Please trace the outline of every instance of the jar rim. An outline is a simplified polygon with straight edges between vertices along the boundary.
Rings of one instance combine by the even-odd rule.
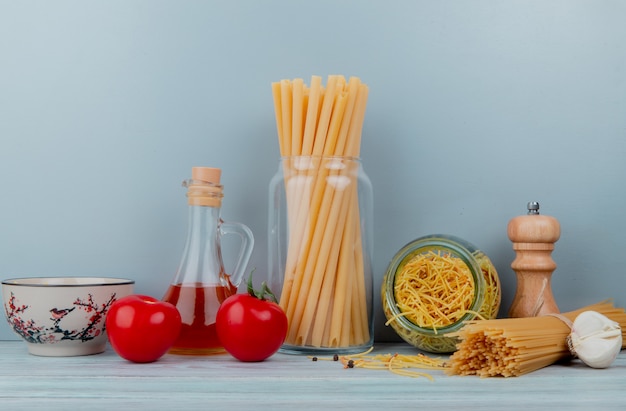
[[[287,156],[282,156],[280,157],[282,161],[299,158],[308,159],[339,159],[343,160],[356,161],[360,162],[362,157],[357,156],[353,156],[345,155],[347,156],[339,155],[289,155]]]
[[[480,266],[472,253],[478,249],[470,243],[456,236],[444,234],[434,234],[418,238],[408,243],[395,254],[388,267],[384,279],[387,308],[392,314],[392,318],[405,328],[433,337],[443,337],[449,333],[457,331],[463,326],[466,321],[475,319],[483,304],[485,289],[485,280]],[[460,258],[470,271],[474,282],[474,296],[469,310],[460,319],[453,323],[442,327],[423,327],[416,324],[406,318],[396,304],[395,291],[395,283],[396,275],[405,264],[415,256],[431,250],[441,250],[449,252],[456,257]]]

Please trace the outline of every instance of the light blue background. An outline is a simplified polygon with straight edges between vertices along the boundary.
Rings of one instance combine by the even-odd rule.
[[[510,218],[524,213],[527,201],[540,201],[542,213],[558,217],[563,231],[552,256],[558,265],[551,284],[560,309],[569,310],[610,297],[626,306],[624,263],[626,147],[626,1],[499,1],[0,1],[0,278],[43,275],[121,276],[136,279],[136,291],[162,297],[181,257],[187,222],[186,194],[180,184],[196,165],[222,167],[225,192],[222,218],[246,223],[257,236],[251,265],[260,277],[266,268],[267,184],[278,167],[279,156],[270,83],[279,79],[333,74],[356,75],[371,87],[362,142],[362,159],[375,191],[376,333],[379,340],[396,337],[384,324],[377,291],[389,260],[407,242],[422,235],[440,232],[458,235],[482,248],[497,266],[503,286],[502,315],[508,310],[517,285],[510,264],[515,256],[505,230]],[[0,339],[15,338],[4,321],[0,325]]]

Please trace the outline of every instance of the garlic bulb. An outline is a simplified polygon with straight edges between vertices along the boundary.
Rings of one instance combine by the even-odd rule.
[[[584,311],[577,316],[573,323],[571,332],[568,338],[568,345],[573,355],[578,357],[587,365],[593,368],[606,368],[614,361],[621,349],[622,345],[622,334],[620,325],[602,314],[595,311]]]

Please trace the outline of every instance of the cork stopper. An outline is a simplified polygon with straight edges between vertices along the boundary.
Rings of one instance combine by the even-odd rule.
[[[183,186],[188,187],[187,196],[189,205],[193,205],[213,207],[221,207],[221,202],[223,195],[222,191],[223,187],[220,183],[221,173],[221,169],[209,167],[192,167],[192,178],[183,182]]]
[[[215,184],[219,185],[221,176],[221,169],[217,168],[207,167],[192,167],[192,180]]]
[[[551,291],[551,275],[557,266],[551,257],[555,242],[560,238],[560,224],[556,218],[540,214],[538,202],[530,202],[527,207],[528,211],[527,215],[523,215],[512,218],[509,222],[507,229],[508,236],[516,253],[516,257],[510,266],[517,273],[517,290],[509,313],[509,317],[532,317],[560,312]]]

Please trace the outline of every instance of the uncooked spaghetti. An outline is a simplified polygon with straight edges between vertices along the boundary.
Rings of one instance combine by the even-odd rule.
[[[566,322],[556,316],[548,316],[471,321],[465,324],[456,335],[461,341],[457,347],[457,351],[450,357],[449,368],[445,371],[449,374],[462,375],[476,375],[482,377],[500,376],[505,377],[519,376],[539,369],[571,356],[567,343],[570,327]],[[573,322],[577,315],[584,311],[596,311],[621,325],[623,337],[626,332],[626,314],[623,308],[616,308],[611,302],[602,302],[560,315]]]
[[[357,354],[331,357],[308,357],[317,360],[340,361],[345,368],[361,368],[373,370],[386,370],[399,375],[411,377],[424,377],[432,380],[433,376],[423,371],[442,371],[448,375],[474,375],[482,377],[515,377],[532,372],[561,360],[573,358],[568,345],[567,338],[570,333],[570,325],[580,313],[587,311],[595,311],[620,324],[622,335],[622,348],[626,348],[626,310],[616,307],[610,302],[606,301],[561,314],[536,317],[468,321],[457,334],[461,339],[458,350],[448,358],[432,357],[421,353],[411,354],[388,353],[384,354],[371,354],[373,348],[365,352]]]

